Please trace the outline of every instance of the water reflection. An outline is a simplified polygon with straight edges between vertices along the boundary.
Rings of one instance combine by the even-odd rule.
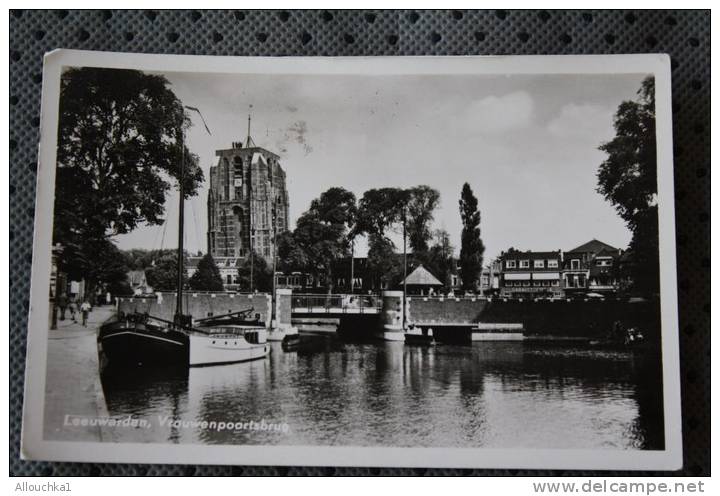
[[[136,374],[102,378],[111,415],[131,414],[151,420],[151,429],[115,431],[116,440],[221,444],[290,444],[299,445],[418,446],[659,449],[663,447],[662,392],[659,357],[567,348],[536,348],[520,343],[476,343],[471,346],[453,345],[417,347],[396,343],[345,343],[333,338],[315,336],[305,340],[296,352],[284,352],[275,344],[268,360],[216,367],[194,368],[184,375]],[[288,432],[242,428],[227,430],[182,426],[176,428],[158,425],[158,416],[201,422],[287,424]]]

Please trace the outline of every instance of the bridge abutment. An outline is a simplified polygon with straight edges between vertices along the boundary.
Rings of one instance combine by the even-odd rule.
[[[403,315],[404,312],[403,291],[382,291],[381,328],[376,331],[376,336],[388,341],[400,341],[404,340]]]

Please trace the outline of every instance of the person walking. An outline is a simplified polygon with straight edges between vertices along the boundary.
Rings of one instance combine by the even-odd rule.
[[[68,304],[68,300],[66,295],[65,294],[61,294],[57,299],[57,304],[60,310],[60,320],[64,322],[65,318],[66,311]]]
[[[70,316],[72,320],[72,322],[76,323],[77,304],[75,300],[75,299],[74,295],[70,300],[68,307],[70,312]]]
[[[83,327],[87,327],[87,321],[88,315],[91,309],[91,306],[87,300],[84,300],[80,308],[80,310],[82,313],[82,323]]]

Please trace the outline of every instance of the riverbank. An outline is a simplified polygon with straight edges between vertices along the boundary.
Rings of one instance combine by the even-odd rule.
[[[103,441],[104,435],[101,426],[72,426],[72,419],[95,418],[108,416],[100,378],[96,336],[99,326],[114,314],[114,306],[95,307],[89,314],[87,327],[82,327],[80,315],[75,323],[66,314],[66,320],[58,320],[56,330],[49,330],[46,381],[44,435],[47,440],[88,441]]]

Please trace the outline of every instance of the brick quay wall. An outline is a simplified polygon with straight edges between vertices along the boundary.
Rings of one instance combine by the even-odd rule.
[[[591,338],[603,338],[613,327],[614,322],[620,321],[627,327],[636,326],[645,332],[647,337],[660,332],[660,313],[659,302],[655,301],[629,302],[616,300],[594,301],[522,301],[514,300],[508,301],[465,298],[437,298],[409,297],[407,313],[409,323],[418,325],[488,323],[523,323],[526,336],[539,335],[565,336]]]

